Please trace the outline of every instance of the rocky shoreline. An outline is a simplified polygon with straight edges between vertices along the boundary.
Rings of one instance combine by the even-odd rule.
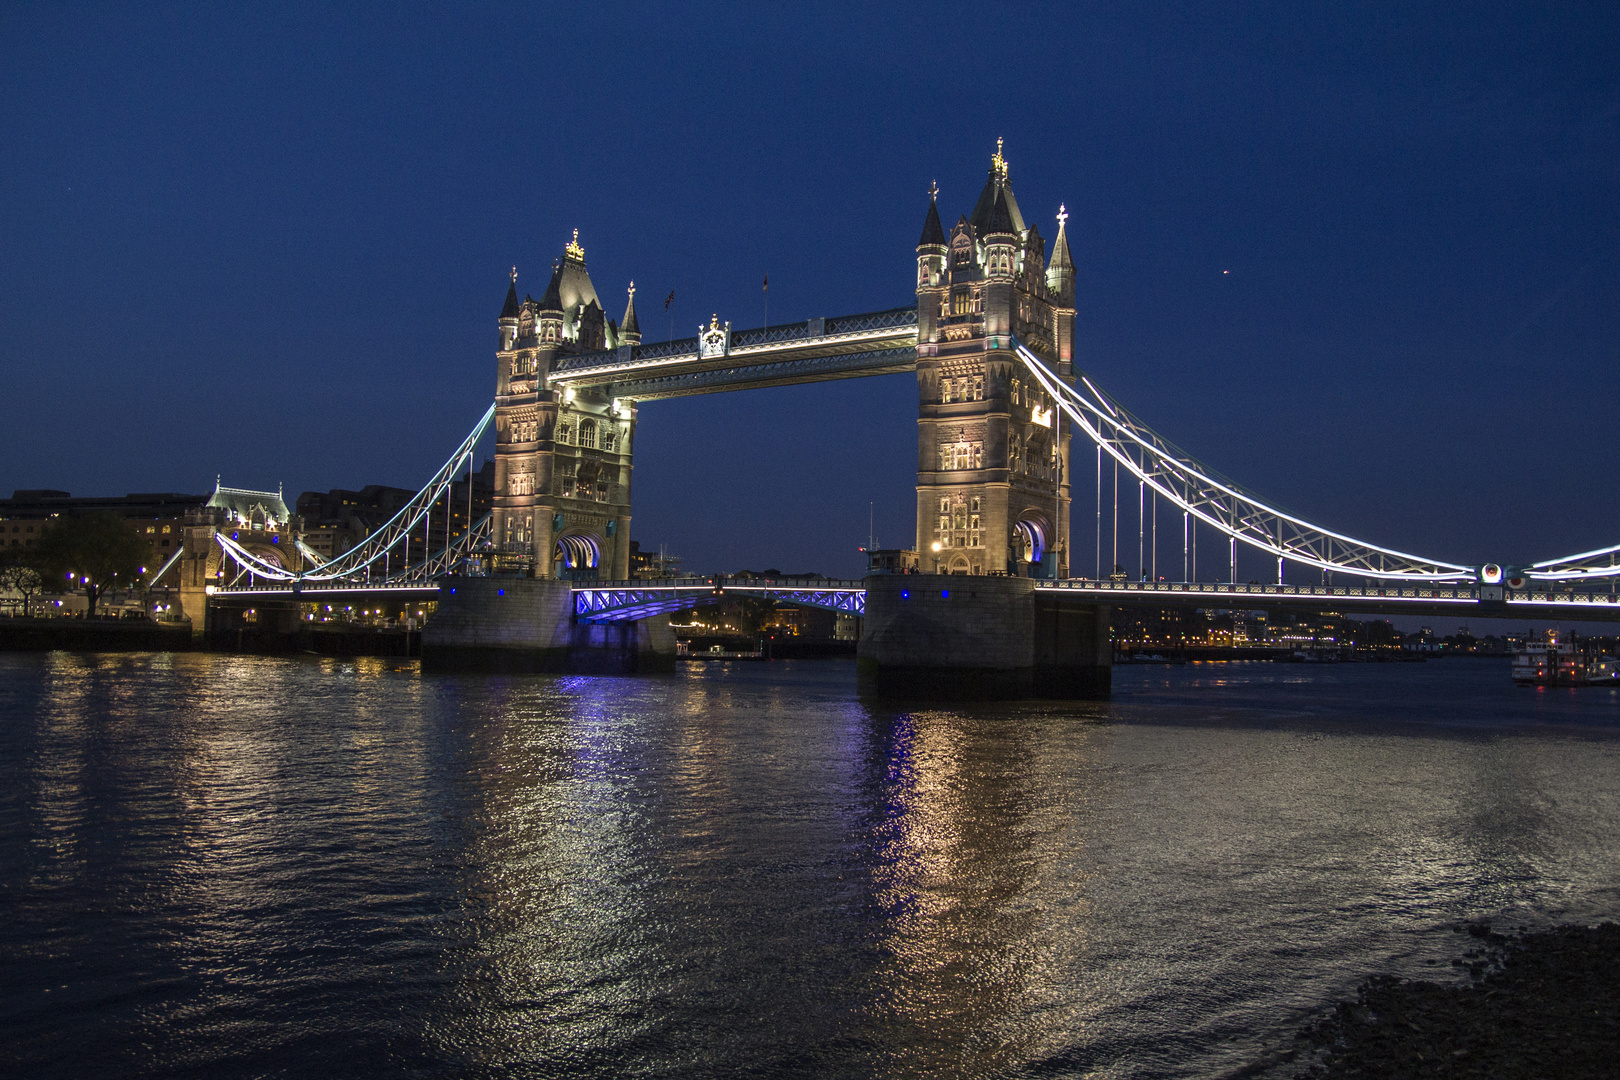
[[[1238,1074],[1278,1076],[1283,1062],[1297,1080],[1492,1078],[1496,1080],[1594,1080],[1620,1075],[1620,925],[1607,923],[1594,927],[1575,926],[1504,936],[1483,923],[1457,927],[1474,939],[1464,958],[1453,962],[1470,970],[1471,982],[1462,986],[1378,976],[1363,983],[1354,1002],[1341,1002],[1326,1016],[1303,1031],[1296,1048]]]

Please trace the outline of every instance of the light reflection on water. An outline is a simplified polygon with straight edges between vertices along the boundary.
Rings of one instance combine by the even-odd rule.
[[[696,665],[669,678],[421,678],[409,662],[174,655],[88,656],[0,655],[0,1062],[20,1075],[438,1075],[1215,1076],[1253,1059],[1369,973],[1450,974],[1453,920],[1488,916],[1516,924],[1620,916],[1620,697],[1607,690],[1543,693],[1512,688],[1504,665],[1476,662],[1318,668],[1258,664],[1117,669],[1115,701],[896,711],[858,701],[846,663]]]

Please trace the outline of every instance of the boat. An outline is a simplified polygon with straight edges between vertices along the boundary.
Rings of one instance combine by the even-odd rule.
[[[1515,682],[1524,685],[1555,686],[1576,686],[1610,684],[1620,685],[1620,661],[1557,630],[1548,630],[1540,641],[1528,642],[1513,657],[1512,676]]]

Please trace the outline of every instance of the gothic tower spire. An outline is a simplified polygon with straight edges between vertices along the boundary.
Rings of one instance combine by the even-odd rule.
[[[628,285],[628,303],[619,333],[619,337],[622,342],[629,344],[639,344],[641,340],[641,334],[634,304],[634,297],[636,290],[633,280]]]

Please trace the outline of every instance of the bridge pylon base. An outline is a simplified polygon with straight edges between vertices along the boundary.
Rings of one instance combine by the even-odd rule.
[[[1110,608],[1103,605],[1052,601],[1036,595],[1033,580],[1013,577],[929,575],[877,575],[866,578],[866,606],[857,664],[861,691],[884,698],[953,701],[1032,698],[1106,698],[1111,690]]]
[[[575,624],[572,583],[547,579],[488,577],[449,577],[442,580],[437,610],[424,627],[422,639],[422,671],[429,673],[459,672],[621,674],[672,671],[675,665],[675,641],[666,616],[604,626]]]

